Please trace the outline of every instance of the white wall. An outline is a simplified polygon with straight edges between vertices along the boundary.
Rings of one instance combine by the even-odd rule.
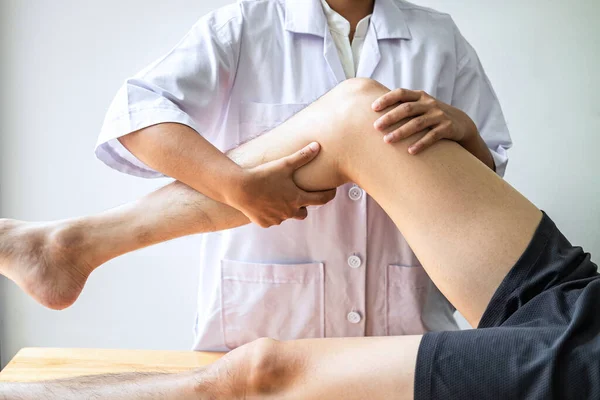
[[[48,220],[96,212],[139,197],[164,182],[149,182],[115,173],[94,159],[93,148],[106,108],[123,80],[172,47],[201,14],[230,1],[222,0],[207,2],[186,0],[150,1],[0,0],[0,216],[30,220]],[[597,0],[558,1],[424,0],[419,3],[450,12],[479,53],[503,105],[516,145],[511,155],[507,179],[553,217],[571,240],[600,255],[600,174],[594,161],[600,147],[600,107],[597,94],[600,90],[600,55],[598,19],[600,4]],[[49,311],[34,303],[7,280],[0,280],[0,341],[3,365],[23,346],[185,349],[191,346],[196,290],[197,238],[186,238],[120,257],[94,273],[80,299],[73,307],[61,312]]]
[[[0,130],[1,134],[0,152],[1,216],[29,220],[48,220],[92,213],[130,201],[165,183],[160,181],[145,181],[114,172],[95,159],[93,149],[107,107],[124,79],[169,50],[201,15],[230,1],[209,2],[182,0],[163,1],[129,0],[82,1],[72,0],[0,0],[1,98]],[[46,310],[29,299],[7,280],[0,281],[0,341],[3,365],[23,346],[35,346],[176,349],[189,349],[192,345],[199,256],[196,238],[187,238],[118,258],[94,273],[80,299],[73,307],[61,312]]]

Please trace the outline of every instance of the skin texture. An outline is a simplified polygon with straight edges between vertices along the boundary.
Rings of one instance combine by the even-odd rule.
[[[347,81],[272,131],[232,151],[228,156],[239,165],[251,168],[278,160],[315,141],[320,142],[321,150],[316,158],[293,174],[295,184],[307,191],[325,190],[350,181],[360,185],[383,207],[401,231],[435,284],[472,325],[476,326],[497,287],[521,255],[532,237],[542,215],[539,210],[477,159],[456,143],[442,140],[418,156],[408,155],[408,139],[388,146],[373,125],[382,114],[373,111],[370,104],[390,90],[367,78]],[[269,398],[286,399],[363,398],[412,398],[416,356],[421,337],[312,339],[282,343],[266,339],[238,348],[210,368],[217,380],[202,380],[207,371],[196,371],[198,398]],[[223,229],[247,223],[248,219],[237,210],[192,191],[186,192],[179,182],[166,189],[155,193],[137,203],[85,220],[61,222],[85,227],[84,231],[96,235],[93,240],[74,240],[95,255],[104,253],[104,259],[133,247],[207,230]],[[18,252],[8,257],[1,252],[3,258],[2,271],[35,268],[20,261]],[[157,379],[147,385],[165,385],[171,390],[187,390],[177,376]],[[9,245],[15,231],[36,230],[28,224],[22,224],[17,228],[4,230],[1,242]],[[45,389],[60,390],[65,384],[47,382]],[[121,246],[117,252],[100,239],[113,238],[113,246]],[[38,281],[37,285],[51,285],[57,281],[50,276],[47,281]],[[130,390],[130,398],[149,398]],[[56,269],[56,265],[46,264],[46,270]],[[116,387],[127,389],[127,380]],[[222,397],[214,396],[213,391],[227,394]],[[21,235],[19,240],[24,243],[28,237]],[[89,390],[104,390],[96,385]],[[143,395],[151,391],[145,385]]]

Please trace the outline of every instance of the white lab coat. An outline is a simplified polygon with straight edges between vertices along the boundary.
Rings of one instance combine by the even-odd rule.
[[[237,229],[201,235],[201,258],[195,350],[227,350],[263,336],[285,339],[320,337],[415,334],[431,330],[456,329],[452,308],[431,282],[408,245],[384,211],[359,188],[349,184],[339,189],[336,200],[311,212],[307,221],[285,221],[281,226],[263,229],[251,224]],[[345,74],[319,0],[243,0],[202,17],[177,46],[165,56],[125,82],[111,106],[100,134],[96,154],[106,164],[126,173],[149,178],[161,176],[124,149],[116,139],[131,132],[160,122],[176,122],[188,125],[223,151],[279,124],[345,79]],[[498,100],[473,48],[463,38],[450,16],[399,0],[376,0],[357,69],[357,76],[375,79],[388,87],[422,90],[466,112],[476,123],[495,160],[498,173],[503,176],[511,141]]]

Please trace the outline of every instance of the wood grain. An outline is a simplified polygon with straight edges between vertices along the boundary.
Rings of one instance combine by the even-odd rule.
[[[0,374],[0,381],[11,381],[22,382],[46,380],[91,375],[132,372],[154,372],[175,373],[205,366],[219,359],[224,354],[218,353],[182,351],[109,350],[95,349],[27,348],[23,348],[13,359]]]

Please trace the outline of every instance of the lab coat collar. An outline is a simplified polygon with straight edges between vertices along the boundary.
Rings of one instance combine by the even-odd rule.
[[[286,5],[285,26],[286,30],[297,33],[312,34],[320,37],[324,37],[327,26],[327,21],[321,5],[320,0],[286,0]],[[375,0],[374,10],[372,15],[371,22],[374,26],[377,34],[377,39],[411,39],[411,35],[403,11],[395,4],[395,0]]]
[[[377,34],[377,39],[404,39],[408,40],[412,38],[404,13],[395,2],[395,0],[375,0],[374,10],[371,20]]]
[[[327,22],[320,0],[286,0],[285,23],[285,29],[292,32],[315,35],[320,37],[324,37],[326,30]]]

